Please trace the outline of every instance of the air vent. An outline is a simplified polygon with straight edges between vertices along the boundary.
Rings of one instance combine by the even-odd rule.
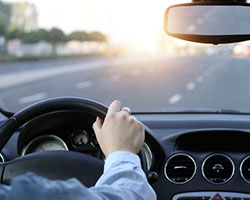
[[[214,184],[223,184],[229,181],[232,177],[234,173],[234,165],[231,159],[227,156],[223,154],[213,154],[205,159],[202,166],[202,173],[206,180]]]
[[[166,163],[164,170],[165,170],[165,175],[168,180],[173,183],[178,184],[182,184],[186,183],[192,179],[196,172],[196,165],[192,157],[188,156],[190,155],[179,153],[181,154],[176,154],[170,157]]]
[[[249,156],[243,160],[241,164],[240,169],[241,175],[246,182],[250,184],[250,156]]]

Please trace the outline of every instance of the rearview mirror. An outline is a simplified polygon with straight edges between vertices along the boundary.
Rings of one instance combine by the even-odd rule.
[[[233,4],[235,3],[227,4],[222,4],[212,2],[208,3],[192,3],[175,5],[170,7],[166,10],[164,24],[164,28],[166,33],[171,36],[181,39],[195,42],[216,44],[238,42],[248,40],[250,39],[250,4],[243,3],[239,4]]]

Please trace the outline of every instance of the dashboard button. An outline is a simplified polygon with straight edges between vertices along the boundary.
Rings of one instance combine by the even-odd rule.
[[[224,200],[220,194],[218,193],[211,199],[214,200]]]

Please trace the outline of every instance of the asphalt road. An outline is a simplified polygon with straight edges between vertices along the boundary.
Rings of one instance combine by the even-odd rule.
[[[189,110],[240,109],[246,112],[250,112],[250,59],[246,59],[233,58],[228,56],[220,57],[210,57],[202,56],[173,58],[144,56],[139,58],[101,58],[58,60],[51,60],[35,62],[26,62],[7,64],[0,63],[0,105],[6,109],[13,111],[17,111],[24,107],[40,100],[54,97],[69,96],[75,96],[89,98],[108,105],[114,99],[119,99],[125,105],[130,107],[134,111],[174,111]]]

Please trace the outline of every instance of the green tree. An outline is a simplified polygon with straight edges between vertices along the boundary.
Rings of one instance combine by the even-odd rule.
[[[88,41],[92,41],[103,42],[107,41],[106,40],[105,34],[104,36],[102,33],[95,31],[97,32],[94,32],[90,33],[88,37]]]
[[[48,41],[54,44],[61,42],[64,42],[66,39],[65,35],[63,31],[57,28],[52,28],[49,32],[49,34]]]
[[[36,43],[40,41],[40,38],[38,36],[37,31],[30,31],[32,32],[25,33],[22,39],[22,42],[25,43]]]
[[[16,38],[23,39],[23,37],[24,37],[26,33],[24,31],[17,29],[7,32],[6,36],[7,40],[16,39]]]
[[[49,31],[48,31],[45,29],[39,29],[35,32],[37,32],[37,37],[39,40],[40,41],[49,41],[49,37],[50,37]]]
[[[67,40],[73,40],[84,41],[88,40],[88,34],[86,32],[82,31],[75,31],[73,32],[67,36]]]
[[[2,2],[1,0],[0,2],[0,35],[5,35],[9,26],[10,22],[11,14],[11,8],[10,4]]]
[[[36,43],[40,41],[50,41],[50,34],[47,30],[43,29],[37,29],[39,30],[28,32],[29,33],[25,33],[24,37],[22,39],[23,43]]]
[[[5,29],[3,25],[1,23],[0,25],[0,36],[5,35]]]

